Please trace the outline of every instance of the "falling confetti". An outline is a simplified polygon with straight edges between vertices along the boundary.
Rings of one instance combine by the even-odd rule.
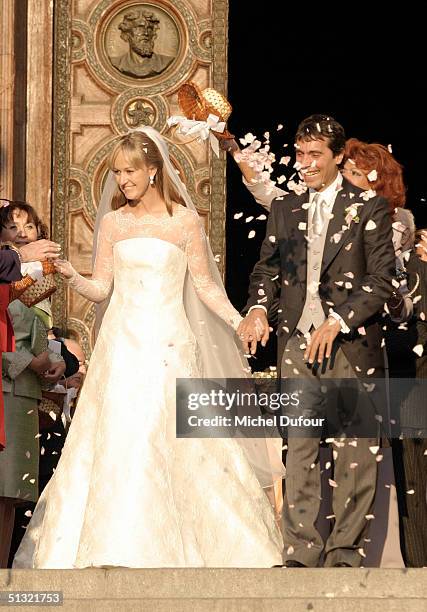
[[[424,348],[422,344],[418,344],[412,349],[414,353],[416,353],[420,358],[423,354],[424,350]]]
[[[256,137],[251,133],[247,133],[244,137],[239,139],[241,144],[246,146],[251,144],[255,141]]]
[[[363,200],[367,201],[372,198],[376,197],[376,192],[373,190],[368,190],[366,191],[361,193],[360,196]]]

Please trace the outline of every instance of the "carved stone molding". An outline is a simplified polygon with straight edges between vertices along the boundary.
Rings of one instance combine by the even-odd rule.
[[[61,245],[63,252],[67,254],[67,206],[69,163],[69,136],[70,80],[70,59],[71,9],[69,0],[56,0],[55,5],[54,40],[54,50],[55,64],[53,88],[53,133],[54,137],[53,156],[52,225],[52,238]],[[67,294],[63,283],[59,281],[57,290],[54,295],[52,306],[54,320],[57,325],[64,326],[67,318]]]
[[[168,107],[163,97],[159,95],[149,95],[145,87],[137,87],[128,89],[122,93],[114,100],[111,110],[111,117],[114,128],[117,133],[124,133],[130,129],[144,124],[152,127],[158,130],[162,130],[165,126],[168,115]],[[129,106],[139,102],[143,107],[152,109],[152,116],[145,122],[140,122],[136,125],[130,125],[129,118]]]

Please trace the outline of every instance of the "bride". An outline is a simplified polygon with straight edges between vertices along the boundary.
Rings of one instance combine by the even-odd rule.
[[[282,564],[282,538],[271,506],[262,487],[267,485],[267,474],[256,473],[247,451],[234,439],[176,439],[175,396],[176,378],[202,377],[217,378],[247,377],[247,366],[233,339],[241,318],[226,296],[201,223],[192,202],[171,163],[165,142],[155,129],[146,127],[120,138],[109,159],[111,171],[98,210],[96,256],[92,280],[81,277],[66,260],[57,262],[57,269],[80,294],[98,304],[110,296],[82,392],[57,469],[40,498],[15,559],[14,568],[155,567],[269,567]],[[276,476],[281,476],[281,459],[275,468]]]

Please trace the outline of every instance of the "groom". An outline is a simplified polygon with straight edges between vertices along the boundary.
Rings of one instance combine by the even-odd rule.
[[[264,346],[269,336],[268,316],[279,299],[278,352],[278,370],[282,378],[298,378],[310,383],[310,403],[292,416],[325,416],[325,403],[320,381],[327,378],[383,377],[384,369],[379,312],[392,293],[392,280],[395,270],[391,220],[387,200],[353,186],[342,177],[338,168],[342,160],[345,138],[343,126],[327,115],[314,115],[300,122],[295,138],[296,158],[307,188],[306,193],[286,195],[273,201],[259,260],[251,274],[246,317],[239,326],[238,333],[247,351],[254,354],[259,340]],[[376,438],[347,439],[334,444],[334,473],[330,481],[333,491],[334,527],[325,545],[315,525],[320,505],[319,432],[290,431],[288,435],[286,490],[284,509],[285,562],[287,567],[316,567],[324,551],[326,567],[359,566],[364,555],[363,541],[376,487],[377,464],[375,454]]]

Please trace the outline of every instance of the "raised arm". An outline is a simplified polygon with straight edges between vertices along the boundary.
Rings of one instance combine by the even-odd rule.
[[[98,303],[107,298],[111,288],[113,280],[113,252],[112,229],[113,219],[111,214],[107,214],[101,221],[98,237],[98,242],[93,272],[91,279],[87,279],[78,273],[68,261],[60,260],[55,263],[55,267],[67,280],[70,286],[80,294],[91,301]]]
[[[188,225],[188,238],[186,246],[186,253],[188,261],[189,271],[194,284],[195,289],[200,299],[214,312],[229,325],[236,330],[242,318],[238,311],[232,305],[225,293],[215,281],[211,271],[209,262],[206,238],[202,225],[196,213],[189,213],[186,222]]]
[[[287,193],[279,187],[273,186],[270,190],[262,180],[261,173],[254,169],[245,157],[237,143],[235,139],[228,139],[224,140],[220,140],[220,147],[230,153],[242,173],[242,180],[244,185],[252,195],[258,204],[262,206],[268,211],[270,211],[272,202],[275,198],[281,197]]]

